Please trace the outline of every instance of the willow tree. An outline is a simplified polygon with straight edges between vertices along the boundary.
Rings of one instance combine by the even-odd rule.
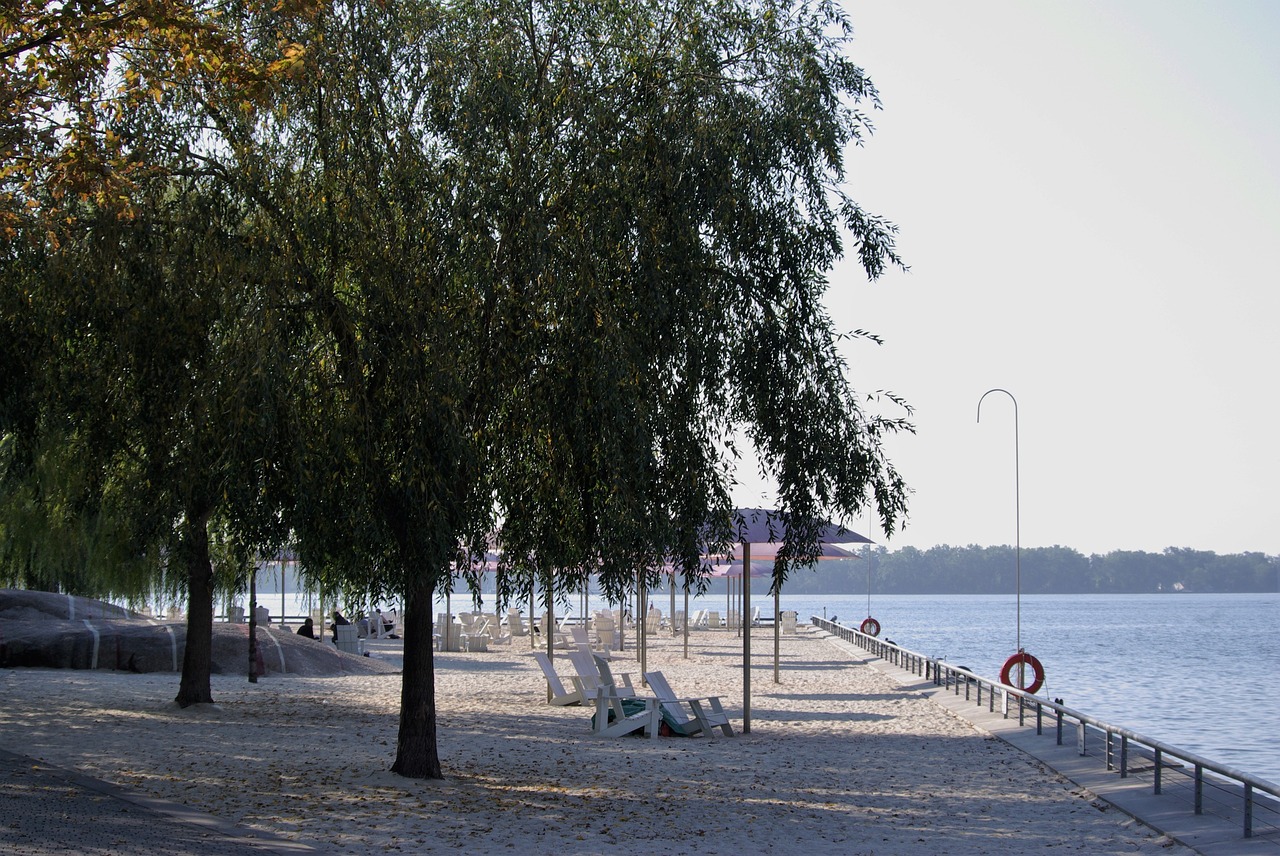
[[[282,456],[271,452],[281,426],[276,392],[286,373],[275,360],[286,341],[269,285],[274,258],[255,237],[249,213],[207,172],[209,135],[190,99],[251,111],[292,64],[296,46],[278,43],[250,54],[233,8],[218,0],[116,0],[56,4],[19,0],[0,9],[0,263],[0,332],[34,345],[0,348],[5,375],[0,424],[14,450],[4,474],[30,492],[43,462],[59,470],[54,493],[35,494],[38,520],[55,521],[54,510],[77,522],[106,522],[112,545],[152,569],[167,566],[170,585],[188,595],[188,640],[178,701],[183,705],[210,700],[209,659],[212,610],[210,543],[225,534],[243,559],[252,545],[279,539],[281,491],[264,487]],[[308,15],[314,4],[303,0],[276,5],[277,16]],[[100,590],[121,584],[118,576],[81,581]],[[21,491],[7,495],[10,509],[24,505]]]
[[[284,436],[289,430],[290,332],[281,320],[279,294],[273,290],[271,249],[251,234],[241,206],[198,181],[164,180],[130,201],[136,211],[124,220],[109,212],[84,212],[60,229],[30,299],[45,315],[40,328],[49,341],[37,365],[40,388],[36,434],[40,442],[61,444],[63,481],[75,489],[44,490],[41,500],[47,507],[66,505],[85,519],[104,519],[127,529],[129,557],[150,558],[145,566],[166,576],[133,582],[187,595],[187,632],[178,704],[211,702],[210,663],[215,571],[213,559],[221,540],[230,575],[244,574],[252,548],[269,546],[283,538],[279,514],[263,498],[283,493],[278,481]],[[82,584],[102,590],[121,583],[121,568],[103,570],[97,562],[98,579]]]
[[[300,451],[297,527],[305,560],[352,583],[402,592],[406,600],[406,652],[396,771],[406,776],[439,777],[430,635],[430,604],[459,548],[496,530],[507,552],[539,568],[597,567],[608,590],[620,590],[640,562],[673,553],[692,571],[706,540],[726,540],[734,438],[753,444],[780,487],[782,510],[798,519],[824,514],[847,517],[872,500],[889,528],[903,513],[905,487],[880,450],[884,433],[910,426],[863,410],[846,377],[822,303],[826,273],[851,242],[869,277],[896,263],[891,226],[861,210],[842,190],[842,158],[867,128],[861,110],[876,103],[875,90],[847,55],[849,26],[831,4],[707,2],[465,2],[332,5],[305,27],[281,27],[275,39],[300,46],[296,75],[270,115],[211,114],[228,144],[227,176],[243,176],[296,268],[302,305],[325,344],[310,387],[311,436]],[[800,526],[777,573],[815,551]]]

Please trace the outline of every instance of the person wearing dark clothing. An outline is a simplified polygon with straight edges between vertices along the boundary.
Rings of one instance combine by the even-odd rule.
[[[341,625],[349,625],[351,622],[344,617],[338,610],[334,610],[332,614],[333,616],[333,623],[334,633],[333,644],[337,645],[337,635],[336,628]]]
[[[297,634],[312,639],[316,639],[313,619],[310,617],[305,617],[303,624],[296,630]]]

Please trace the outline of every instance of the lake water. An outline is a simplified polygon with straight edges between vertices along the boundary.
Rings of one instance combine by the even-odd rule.
[[[1072,708],[1274,782],[1280,782],[1280,594],[1165,594],[1135,595],[1024,595],[1021,599],[1021,645],[1043,663],[1047,680],[1040,696],[1061,699]],[[915,652],[944,659],[989,678],[997,678],[1004,661],[1017,650],[1015,596],[872,595],[869,612],[882,624],[881,637]],[[802,622],[814,615],[837,618],[855,628],[868,615],[867,595],[782,595],[781,609],[796,609]],[[724,594],[691,599],[690,611],[703,608],[727,611]],[[762,594],[752,597],[764,615],[772,615],[772,598]],[[470,608],[470,597],[461,594],[451,599],[453,612]],[[650,598],[665,613],[670,612],[668,595],[655,592]],[[261,601],[277,615],[280,595],[262,594]],[[772,650],[762,645],[754,650],[763,661]],[[582,611],[577,598],[567,608],[570,615]],[[595,595],[587,602],[590,610],[604,605]],[[770,630],[755,631],[767,639]]]
[[[1280,782],[1280,594],[1153,594],[1149,595],[1024,595],[1021,600],[1021,638],[1023,647],[1043,663],[1047,682],[1039,695],[1061,699],[1072,708],[1274,782]],[[1004,661],[1016,651],[1017,610],[1014,596],[904,596],[872,596],[870,612],[883,625],[880,637],[922,654],[942,658],[987,677],[997,678]],[[812,615],[838,616],[846,626],[857,627],[867,615],[866,596],[782,596],[783,609],[796,609],[802,619]]]

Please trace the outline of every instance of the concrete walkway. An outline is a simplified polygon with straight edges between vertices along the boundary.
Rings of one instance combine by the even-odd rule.
[[[1103,800],[1150,827],[1207,856],[1277,856],[1280,852],[1280,830],[1269,824],[1255,811],[1254,837],[1243,838],[1243,800],[1216,805],[1213,812],[1196,815],[1190,787],[1182,777],[1166,774],[1162,795],[1154,795],[1151,773],[1134,772],[1122,779],[1115,769],[1107,769],[1105,757],[1098,754],[1080,755],[1077,750],[1074,726],[1068,729],[1062,746],[1056,741],[1056,719],[1045,716],[1042,734],[1037,735],[1034,710],[1027,710],[1024,726],[1019,724],[1016,709],[1006,719],[997,700],[995,712],[988,711],[988,698],[979,706],[973,693],[967,700],[964,688],[945,688],[897,666],[833,635],[828,640],[844,649],[859,662],[883,672],[908,689],[919,691],[973,725],[1015,746]]]
[[[199,853],[203,856],[262,856],[266,854],[302,854],[323,852],[319,847],[247,830],[186,807],[134,793],[111,784],[0,749],[0,805],[4,806],[0,829],[0,852],[10,856],[44,856],[48,854],[157,854],[161,856]]]

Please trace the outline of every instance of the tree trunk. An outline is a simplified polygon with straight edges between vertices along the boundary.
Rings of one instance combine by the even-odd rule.
[[[406,592],[404,629],[404,658],[400,720],[396,759],[391,770],[405,777],[437,779],[443,778],[436,737],[436,710],[434,692],[434,670],[431,611],[433,600],[433,589],[426,585],[415,585]]]
[[[211,658],[213,611],[212,568],[210,559],[207,523],[209,517],[208,513],[188,517],[184,534],[183,552],[186,560],[188,580],[187,630],[180,687],[175,701],[182,708],[201,703],[212,703],[211,686]]]

